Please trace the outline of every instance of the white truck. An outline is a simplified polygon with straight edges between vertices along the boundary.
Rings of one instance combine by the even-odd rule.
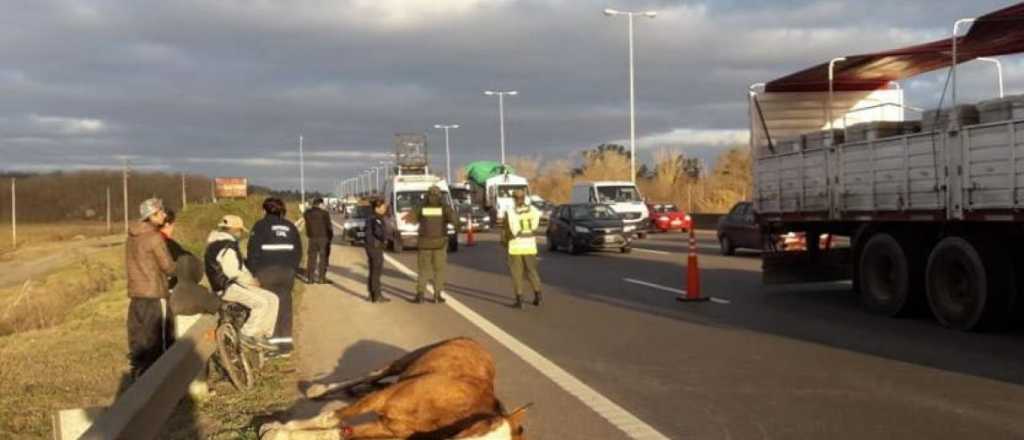
[[[394,252],[400,252],[407,246],[415,246],[418,235],[418,223],[408,222],[402,217],[425,201],[427,191],[434,186],[440,187],[444,195],[444,202],[454,210],[447,182],[440,177],[429,174],[426,138],[423,134],[397,133],[394,138],[397,174],[386,182],[384,193],[388,198],[390,218],[393,222],[394,236],[389,240],[388,249]],[[458,241],[455,225],[448,224],[447,228],[449,237],[448,248],[449,252],[458,252]]]
[[[894,316],[929,310],[943,326],[963,330],[1001,327],[1018,314],[1024,286],[1024,168],[1024,98],[995,99],[976,106],[956,101],[956,64],[985,56],[1024,52],[1024,12],[1017,6],[978,18],[968,33],[955,41],[943,40],[908,48],[839,58],[761,85],[763,92],[752,86],[750,96],[751,143],[754,173],[753,203],[767,251],[762,254],[765,284],[850,280],[869,311]],[[902,91],[890,83],[940,68],[951,68],[952,93],[944,93],[942,109],[924,112],[921,121],[905,121]],[[795,231],[807,233],[806,251],[786,252],[774,250],[770,236]],[[821,237],[839,236],[836,242]]]
[[[609,205],[617,213],[622,216],[627,232],[633,232],[643,239],[644,235],[643,227],[650,214],[644,199],[634,183],[626,181],[594,181],[596,182],[576,183],[573,188],[570,199],[570,203],[597,203]]]

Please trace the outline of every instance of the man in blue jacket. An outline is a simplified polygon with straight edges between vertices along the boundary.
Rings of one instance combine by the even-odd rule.
[[[282,199],[271,197],[262,202],[266,215],[254,224],[247,248],[247,266],[259,281],[262,287],[276,294],[279,300],[279,311],[274,336],[271,341],[280,344],[290,344],[292,335],[292,293],[296,271],[301,262],[302,246],[300,235],[295,225],[285,218],[286,206]]]

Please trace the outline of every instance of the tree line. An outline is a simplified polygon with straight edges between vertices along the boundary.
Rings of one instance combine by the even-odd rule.
[[[720,154],[710,169],[705,169],[704,161],[667,149],[656,151],[653,164],[639,164],[637,170],[637,186],[650,203],[673,203],[688,212],[709,213],[724,213],[736,202],[748,199],[751,195],[752,181],[750,153],[746,148],[736,147],[727,150]],[[582,153],[582,160],[576,167],[568,160],[543,161],[536,157],[514,157],[509,161],[516,173],[530,180],[533,192],[554,203],[568,203],[573,183],[606,180],[629,180],[630,168],[630,153],[624,146],[613,144],[603,144]]]

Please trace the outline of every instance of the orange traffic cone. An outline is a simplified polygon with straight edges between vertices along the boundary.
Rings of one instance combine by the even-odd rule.
[[[686,290],[682,295],[677,296],[677,300],[683,302],[692,302],[707,301],[711,298],[701,296],[700,287],[700,273],[698,264],[697,245],[694,230],[691,226],[689,233],[689,252],[687,261]]]

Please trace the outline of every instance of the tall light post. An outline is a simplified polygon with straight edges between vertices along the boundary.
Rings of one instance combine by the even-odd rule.
[[[440,124],[436,124],[433,128],[439,129],[443,129],[445,136],[446,158],[446,177],[449,183],[453,182],[452,181],[451,169],[450,144],[450,140],[449,129],[455,129],[461,127],[457,124],[445,125]],[[504,147],[502,150],[504,151]]]
[[[483,93],[488,96],[492,96],[497,95],[499,102],[499,123],[500,145],[500,160],[503,165],[506,163],[505,150],[506,152],[505,143],[504,114],[503,105],[505,95],[511,96],[515,96],[519,93],[515,90],[504,91],[496,90],[487,90]]]
[[[634,26],[634,15],[640,15],[652,19],[656,17],[657,12],[653,11],[635,12],[617,10],[609,8],[603,11],[606,16],[612,16],[623,15],[627,16],[628,26],[628,46],[629,68],[628,80],[629,86],[629,121],[631,160],[631,181],[635,183],[636,175],[636,140],[635,117],[635,78],[634,41],[634,34],[633,30]]]
[[[300,170],[300,196],[302,209],[305,209],[305,197],[304,174],[304,164],[303,141],[303,137],[301,134],[299,137],[299,148]]]
[[[995,58],[984,57],[980,57],[975,59],[978,61],[982,61],[991,63],[995,64],[997,70],[999,91],[999,97],[1003,99],[1005,95],[1004,90],[1004,85],[1002,64],[999,60]]]

